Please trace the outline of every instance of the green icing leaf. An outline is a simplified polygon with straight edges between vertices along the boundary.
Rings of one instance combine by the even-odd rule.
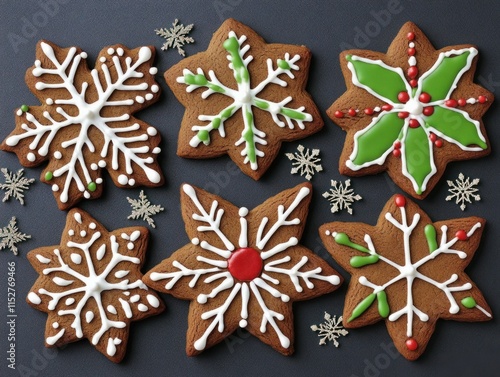
[[[378,255],[371,255],[369,256],[355,256],[350,259],[350,263],[352,267],[359,268],[368,265],[372,264],[377,263],[379,259]]]
[[[376,297],[376,294],[372,293],[360,302],[354,309],[351,316],[348,321],[349,322],[350,322],[361,315],[362,314],[369,308],[374,301]]]
[[[437,239],[437,235],[435,227],[431,224],[427,224],[424,229],[424,233],[427,240],[428,245],[430,254],[431,253],[438,249]]]
[[[406,84],[401,75],[397,72],[395,68],[388,66],[382,62],[358,57],[358,56],[347,55],[346,58],[348,62],[352,65],[351,71],[353,71],[353,82],[355,85],[364,87],[371,90],[381,97],[382,100],[388,100],[394,103],[399,103],[398,94],[402,91],[407,91]]]
[[[387,113],[373,120],[373,123],[358,134],[359,136],[355,138],[355,147],[356,155],[350,160],[354,165],[361,166],[365,164],[374,164],[379,159],[391,148],[398,137],[404,125],[404,119],[400,119],[396,113]]]
[[[426,118],[426,125],[431,127],[446,137],[450,139],[461,147],[478,146],[483,149],[488,148],[485,142],[481,137],[480,130],[477,121],[473,121],[460,110],[454,110],[435,105],[434,109],[434,113]]]
[[[434,165],[431,154],[431,148],[427,134],[422,127],[414,128],[408,127],[406,137],[404,141],[404,151],[405,159],[404,161],[407,173],[413,178],[413,182],[416,193],[420,195],[424,191],[427,178],[435,172],[433,168]]]
[[[466,49],[461,51],[458,55],[445,56],[443,59],[432,72],[422,80],[422,91],[430,94],[432,101],[447,99],[449,95],[454,89],[454,85],[460,78],[463,73],[462,71],[466,66],[468,62],[468,58],[470,54],[470,50]],[[441,53],[441,56],[446,53]]]
[[[385,292],[386,291],[381,291],[377,293],[378,307],[379,314],[384,318],[388,317],[390,313],[390,308],[387,300],[387,296]]]

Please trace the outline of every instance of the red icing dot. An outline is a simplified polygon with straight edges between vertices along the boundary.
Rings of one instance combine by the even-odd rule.
[[[485,96],[481,95],[478,98],[478,102],[481,103],[481,104],[486,102],[487,100],[487,98]]]
[[[416,340],[412,338],[408,338],[405,343],[408,350],[413,351],[414,351],[418,348],[418,344]]]
[[[434,107],[430,106],[426,107],[424,107],[423,112],[423,113],[425,116],[429,116],[433,114],[434,112]]]
[[[407,112],[398,112],[398,116],[400,119],[404,119],[408,117],[409,115],[409,113]]]
[[[434,144],[437,148],[441,148],[443,145],[443,141],[441,140],[436,140],[434,143]]]
[[[392,110],[393,106],[388,104],[384,104],[381,108],[383,109],[381,110],[388,111]]]
[[[415,36],[414,32],[410,32],[407,34],[407,38],[409,41],[413,41],[415,37]]]
[[[351,116],[355,116],[356,114],[356,113],[355,109],[352,109],[352,108],[348,110],[348,114]]]
[[[458,101],[454,99],[450,99],[445,101],[445,105],[448,107],[457,107],[457,104],[458,106],[460,100]]]
[[[409,98],[410,98],[408,93],[405,91],[400,91],[402,92],[398,93],[398,99],[401,103],[405,103],[408,102]]]
[[[364,113],[368,115],[372,115],[374,111],[372,108],[366,108],[364,111]]]
[[[465,99],[461,98],[458,100],[458,105],[461,106],[465,106],[467,103]]]
[[[418,75],[418,68],[416,66],[412,66],[408,68],[407,73],[410,78],[413,79]]]
[[[241,281],[250,281],[257,277],[261,274],[263,264],[262,259],[260,255],[255,249],[251,248],[241,248],[234,251],[231,255],[228,261],[228,269],[231,275],[235,278]]]
[[[430,102],[431,98],[431,97],[428,93],[422,92],[424,93],[421,93],[419,97],[419,101],[423,103],[427,103]]]
[[[399,207],[404,207],[406,203],[406,200],[404,196],[400,194],[397,194],[395,197],[395,204]]]
[[[464,241],[468,239],[467,233],[463,230],[458,230],[460,231],[457,231],[455,235],[459,240]]]
[[[432,142],[435,142],[437,140],[437,136],[433,133],[430,133],[429,138]]]
[[[418,128],[420,125],[419,121],[416,119],[410,119],[409,122],[409,127],[412,128]]]
[[[409,56],[414,56],[416,51],[415,48],[408,48],[408,52],[407,52]]]
[[[401,143],[400,141],[396,141],[394,144],[394,148],[396,149],[400,149],[401,147]]]
[[[342,111],[338,110],[336,112],[335,110],[334,116],[337,118],[343,118],[344,114]]]
[[[411,79],[409,83],[410,83],[411,87],[415,88],[416,86],[417,88],[418,82],[416,79]]]
[[[401,156],[401,152],[400,149],[394,149],[392,152],[393,156],[397,158],[399,158]]]

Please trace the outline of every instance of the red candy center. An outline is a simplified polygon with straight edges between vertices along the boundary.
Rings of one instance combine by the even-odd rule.
[[[414,351],[418,348],[418,344],[416,340],[412,338],[408,338],[405,343],[408,350],[413,351]]]
[[[406,203],[406,200],[404,196],[400,194],[397,194],[395,197],[395,204],[399,207],[404,207]]]
[[[260,255],[255,249],[251,248],[241,248],[234,251],[231,255],[228,261],[228,269],[231,275],[235,278],[241,281],[250,281],[257,277],[261,274],[263,264],[262,259]]]
[[[467,233],[463,230],[458,230],[455,235],[459,240],[464,241],[468,239]]]

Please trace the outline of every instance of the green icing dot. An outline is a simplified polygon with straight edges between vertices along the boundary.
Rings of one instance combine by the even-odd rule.
[[[220,116],[225,119],[229,118],[231,116],[232,112],[234,109],[233,105],[232,107],[230,107],[221,112]]]
[[[22,105],[21,107],[21,111],[26,112],[30,111],[29,110],[29,106],[27,105]]]
[[[475,307],[476,305],[476,303],[473,297],[469,296],[461,300],[462,305],[465,307],[470,309]]]
[[[90,182],[87,187],[88,190],[92,192],[94,192],[97,188],[97,186],[95,182]]]
[[[49,171],[45,173],[45,180],[48,181],[52,180],[53,176],[53,173],[50,171]]]
[[[237,51],[239,47],[239,44],[236,38],[232,37],[230,38],[228,38],[223,44],[224,49],[229,50],[227,51],[235,50]]]
[[[197,135],[200,140],[203,141],[208,141],[209,139],[209,132],[206,130],[200,130]]]
[[[221,123],[221,119],[219,118],[214,118],[212,121],[212,125],[213,129],[217,129],[219,128]]]
[[[277,64],[281,69],[286,70],[290,70],[290,66],[289,63],[281,59],[278,59]]]

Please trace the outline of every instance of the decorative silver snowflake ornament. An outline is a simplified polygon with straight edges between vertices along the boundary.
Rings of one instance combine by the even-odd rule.
[[[23,233],[19,232],[16,222],[16,218],[12,217],[8,225],[0,229],[0,250],[9,249],[14,255],[18,255],[18,251],[17,244],[31,238],[31,236]]]
[[[339,347],[339,342],[336,340],[341,336],[346,336],[348,333],[348,331],[344,329],[342,319],[343,321],[343,317],[341,316],[337,319],[335,315],[333,317],[325,311],[324,317],[325,321],[318,326],[316,325],[312,325],[311,328],[312,331],[317,331],[320,338],[319,345],[325,345],[329,341],[333,342],[335,347]]]
[[[165,28],[155,29],[156,34],[166,39],[166,41],[161,48],[163,50],[167,50],[170,48],[177,48],[178,53],[184,57],[185,57],[185,52],[182,47],[186,44],[194,43],[194,39],[188,36],[194,25],[192,24],[185,26],[182,24],[178,24],[178,19],[175,19],[172,25],[173,27],[169,29]]]
[[[4,176],[5,183],[0,183],[0,188],[6,192],[1,202],[5,202],[11,198],[11,197],[17,200],[24,206],[24,191],[29,189],[29,185],[36,180],[32,178],[30,179],[23,177],[24,173],[24,169],[20,169],[17,173],[10,172],[7,168],[2,168],[0,169]]]
[[[126,197],[132,208],[132,213],[126,219],[137,219],[141,218],[148,223],[151,227],[156,228],[154,220],[150,217],[164,210],[164,208],[159,205],[152,205],[142,189],[139,195],[139,199],[133,199]]]
[[[340,183],[335,180],[331,180],[331,184],[332,188],[328,191],[324,192],[322,196],[330,202],[331,206],[331,212],[335,213],[340,211],[346,209],[348,213],[352,215],[353,211],[351,207],[354,202],[363,199],[360,195],[354,193],[354,190],[350,186],[350,178],[343,183],[341,181]]]
[[[450,180],[447,181],[449,187],[448,191],[449,191],[451,195],[448,195],[445,200],[448,201],[455,199],[455,204],[460,204],[460,208],[463,212],[466,207],[466,202],[472,204],[471,198],[476,201],[480,201],[481,199],[480,195],[476,194],[479,190],[476,186],[480,183],[480,179],[476,178],[471,181],[469,177],[465,179],[464,175],[460,173],[458,178],[454,182]]]
[[[305,175],[306,180],[311,180],[314,174],[323,170],[322,166],[320,163],[322,159],[318,157],[321,150],[317,149],[312,149],[312,150],[301,145],[297,147],[298,152],[292,153],[286,153],[287,158],[292,161],[292,165],[291,174],[300,173],[301,177]]]

